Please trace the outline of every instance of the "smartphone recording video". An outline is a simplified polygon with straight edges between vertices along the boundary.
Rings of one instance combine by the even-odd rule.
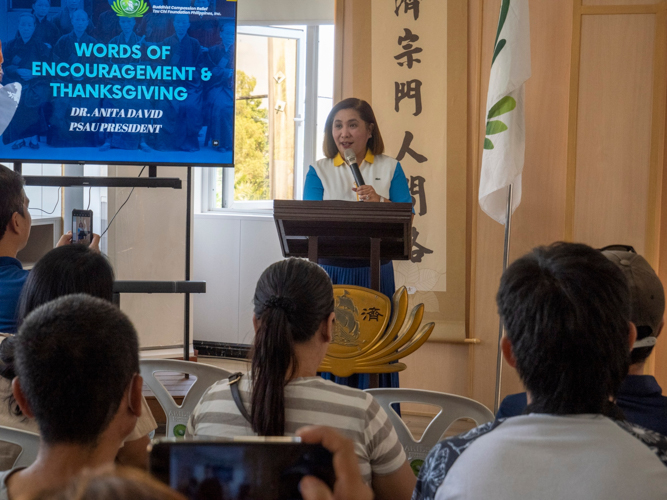
[[[152,474],[190,499],[229,500],[275,500],[302,499],[298,487],[300,480],[306,475],[316,476],[333,488],[335,477],[332,461],[332,454],[322,446],[295,442],[232,442],[170,441],[164,440],[153,445],[150,457],[150,468]]]
[[[80,210],[74,209],[72,212],[72,243],[81,244],[90,245],[92,241],[93,223],[93,214],[92,210]]]

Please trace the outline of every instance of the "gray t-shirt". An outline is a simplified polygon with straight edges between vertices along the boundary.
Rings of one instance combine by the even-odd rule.
[[[476,428],[464,434],[444,440],[433,448],[421,469],[413,500],[459,500],[489,498],[500,500],[529,499],[534,500],[583,499],[625,500],[629,499],[662,500],[667,499],[667,438],[655,432],[624,422],[615,421],[601,415],[579,415],[559,416],[544,414],[529,414],[496,421]]]
[[[19,471],[24,469],[24,467],[20,467],[4,471],[0,471],[0,500],[9,500],[8,488],[6,482],[7,478],[15,472]]]

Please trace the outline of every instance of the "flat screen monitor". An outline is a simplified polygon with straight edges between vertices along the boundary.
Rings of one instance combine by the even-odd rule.
[[[0,139],[0,161],[164,165],[234,166],[235,45],[237,2],[229,0],[0,0],[0,36],[4,58],[2,84],[20,83],[21,91],[18,107]]]

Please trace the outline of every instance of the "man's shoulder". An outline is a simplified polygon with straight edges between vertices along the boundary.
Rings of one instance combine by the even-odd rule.
[[[660,459],[663,464],[667,467],[667,437],[657,432],[640,426],[627,421],[622,421],[614,420],[615,423],[622,429],[627,432],[638,440]]]
[[[0,271],[7,270],[12,270],[16,269],[24,271],[21,262],[17,259],[13,257],[6,256],[2,256],[0,259]]]
[[[22,286],[29,274],[29,270],[24,270],[19,260],[5,257],[0,257],[0,281],[5,283],[12,282]]]
[[[493,422],[481,425],[467,432],[444,440],[437,444],[429,453],[420,471],[412,500],[421,500],[434,499],[437,491],[454,463],[468,447],[472,445],[476,440],[492,431],[502,423],[505,419],[498,419]]]
[[[667,436],[667,396],[662,395],[662,389],[654,377],[649,375],[628,375],[618,391],[616,404],[623,412],[628,421]]]

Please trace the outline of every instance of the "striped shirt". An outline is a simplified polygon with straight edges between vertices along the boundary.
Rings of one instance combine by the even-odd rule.
[[[406,460],[406,456],[387,414],[370,394],[360,390],[336,384],[318,377],[304,377],[290,381],[285,388],[285,436],[293,436],[299,428],[308,425],[325,425],[335,429],[355,443],[355,450],[359,460],[360,469],[366,483],[370,484],[373,475],[386,475],[397,471]],[[228,380],[224,379],[211,386],[204,394],[192,414],[187,425],[186,437],[216,438],[255,435],[250,425],[240,413],[233,400]],[[240,395],[249,413],[251,397],[249,376],[244,376],[239,383]]]

